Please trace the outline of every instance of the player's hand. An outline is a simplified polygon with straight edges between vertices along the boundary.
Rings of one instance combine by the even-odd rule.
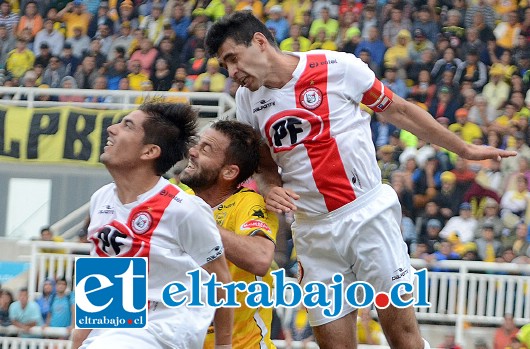
[[[227,344],[225,345],[216,345],[215,344],[214,349],[232,349],[232,345],[231,344]]]
[[[461,154],[462,157],[469,160],[474,160],[495,159],[499,161],[503,158],[511,157],[517,155],[517,151],[512,151],[504,150],[496,148],[489,146],[470,144],[468,144],[463,154]]]
[[[292,190],[281,187],[275,186],[270,189],[265,196],[266,208],[271,211],[277,213],[288,213],[286,212],[296,211],[297,207],[293,202],[293,200],[299,200],[299,195],[292,191]]]

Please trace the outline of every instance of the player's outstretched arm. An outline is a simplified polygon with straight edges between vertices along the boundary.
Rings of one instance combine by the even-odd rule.
[[[386,110],[380,113],[387,121],[414,134],[420,138],[430,143],[436,144],[458,154],[462,157],[470,160],[497,159],[514,156],[517,154],[516,152],[503,150],[488,146],[482,146],[466,143],[455,134],[442,126],[427,112],[416,105],[394,94],[393,101]]]
[[[278,171],[278,166],[271,157],[269,148],[265,145],[262,145],[260,152],[260,160],[259,171],[255,176],[257,182],[261,193],[265,199],[267,210],[278,213],[288,212],[296,210],[296,206],[293,202],[293,200],[298,200],[299,196],[291,190],[282,187],[282,181]]]
[[[231,348],[232,342],[233,316],[233,308],[227,308],[221,307],[216,310],[214,318],[215,336],[215,346],[228,349]],[[226,284],[232,281],[225,256],[224,254],[214,260],[207,263],[201,267],[211,274],[216,273],[217,281]],[[216,288],[217,292],[217,300],[226,299],[226,290],[223,288]]]
[[[240,268],[258,276],[265,276],[271,265],[274,257],[275,245],[270,239],[262,235],[258,234],[250,236],[237,234],[218,225],[227,259]]]

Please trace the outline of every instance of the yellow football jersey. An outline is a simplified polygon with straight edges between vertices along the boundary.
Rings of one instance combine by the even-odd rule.
[[[228,198],[221,204],[213,209],[216,222],[221,226],[240,235],[251,235],[260,232],[275,243],[278,227],[278,220],[275,214],[267,211],[263,197],[250,189],[243,188]],[[245,303],[246,292],[238,291],[237,300],[243,306],[235,309],[232,345],[233,349],[255,349],[264,348],[275,348],[270,336],[272,316],[272,308],[260,308],[256,309],[247,307]],[[267,283],[272,290],[272,278],[270,271],[263,277],[259,277],[236,266],[228,261],[229,269],[233,280],[249,283],[253,281],[261,281]],[[213,327],[209,328],[204,347],[208,349],[214,348],[214,336]]]

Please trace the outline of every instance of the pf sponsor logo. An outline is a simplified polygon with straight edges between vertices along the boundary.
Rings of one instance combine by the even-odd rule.
[[[275,153],[290,150],[300,143],[316,140],[322,133],[324,127],[322,118],[307,109],[295,109],[285,110],[275,115],[267,121],[265,128],[267,132],[266,136],[269,144],[273,148]]]
[[[75,265],[76,269],[75,282],[75,318],[76,328],[94,329],[99,328],[147,328],[147,295],[148,283],[147,258],[103,258],[81,257],[76,259]]]
[[[301,93],[300,98],[300,102],[303,107],[307,109],[312,110],[317,108],[321,105],[322,101],[322,92],[317,88],[315,87],[311,87],[306,89]]]

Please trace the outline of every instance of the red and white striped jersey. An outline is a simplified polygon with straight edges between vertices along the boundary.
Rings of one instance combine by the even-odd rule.
[[[243,87],[239,88],[236,95],[237,119],[259,130],[268,143],[273,158],[281,169],[284,187],[291,189],[301,196],[297,202],[298,214],[315,215],[330,212],[354,200],[381,183],[381,174],[376,161],[374,145],[371,138],[370,115],[360,109],[360,103],[365,93],[370,91],[369,101],[377,102],[375,106],[383,110],[392,102],[387,97],[381,87],[376,88],[379,81],[365,63],[353,55],[339,52],[321,50],[294,54],[301,58],[291,80],[281,89],[271,89],[263,86],[255,92]]]
[[[153,301],[161,301],[161,290],[168,282],[189,280],[185,273],[195,269],[220,256],[223,251],[221,239],[209,206],[200,198],[186,193],[162,177],[156,186],[147,192],[139,196],[137,202],[122,205],[116,193],[116,186],[113,182],[101,188],[92,195],[90,207],[90,222],[88,236],[92,243],[92,255],[104,257],[148,257],[149,265],[149,299]]]

